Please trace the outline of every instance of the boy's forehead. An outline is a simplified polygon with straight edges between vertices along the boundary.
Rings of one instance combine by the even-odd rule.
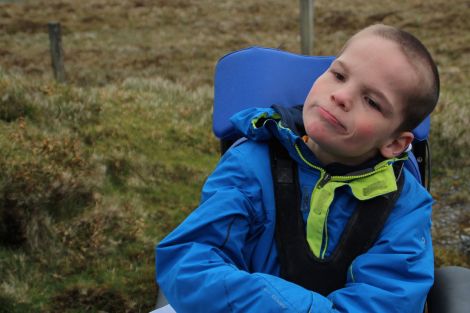
[[[396,45],[398,48],[398,44],[387,38],[385,38],[375,33],[368,29],[366,29],[359,32],[350,38],[346,43],[340,53],[340,55],[344,53],[348,50],[349,50],[351,46],[357,46],[361,43],[366,41],[367,42],[376,42],[376,44],[385,44],[387,43]]]
[[[378,91],[385,93],[392,103],[392,97],[395,103],[399,97],[401,103],[412,94],[416,92],[419,79],[419,69],[411,62],[406,54],[397,43],[391,40],[372,33],[371,31],[365,30],[357,34],[350,39],[344,47],[340,55],[338,55],[336,63],[353,71],[358,70],[365,74],[364,80],[367,82],[367,88],[378,88]]]
[[[353,35],[353,36],[348,39],[341,49],[337,55],[337,57],[341,56],[348,48],[352,43],[358,40],[364,39],[374,35],[373,32],[366,28]]]
[[[363,33],[359,33],[352,38],[345,47],[340,55],[336,59],[344,63],[353,63],[348,66],[356,66],[356,64],[368,65],[381,65],[370,69],[373,72],[390,69],[391,66],[395,66],[397,70],[403,70],[410,68],[414,71],[416,70],[406,54],[396,42],[368,32]],[[395,73],[398,71],[391,71]]]

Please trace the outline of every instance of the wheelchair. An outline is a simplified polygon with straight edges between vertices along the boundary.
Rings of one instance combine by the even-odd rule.
[[[269,107],[274,104],[289,107],[303,103],[313,83],[330,65],[335,58],[331,56],[306,56],[275,49],[254,46],[227,54],[218,61],[215,72],[214,90],[213,132],[220,141],[221,155],[234,143],[239,139],[229,120],[232,115],[244,109],[251,107]],[[436,269],[434,285],[428,295],[425,311],[432,313],[459,313],[470,312],[470,299],[468,291],[470,287],[470,269],[456,266],[450,266]],[[415,138],[412,144],[412,153],[404,165],[429,191],[431,182],[431,157],[428,140],[430,127],[430,117],[427,117],[413,132]],[[163,294],[159,292],[157,299],[157,308],[162,308],[168,304]]]

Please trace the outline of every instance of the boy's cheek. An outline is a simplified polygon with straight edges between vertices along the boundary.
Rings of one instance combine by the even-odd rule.
[[[357,131],[358,129],[358,134],[362,137],[371,137],[375,135],[376,134],[375,127],[369,124],[364,124],[366,125],[362,125],[358,126]]]
[[[325,131],[319,121],[317,121],[314,120],[304,125],[306,133],[310,138],[322,137],[325,136]]]
[[[323,127],[319,122],[315,122],[313,123],[305,126],[306,133],[309,138],[318,144],[323,145],[328,145],[332,142],[333,142],[335,138],[333,138],[332,134],[328,132],[328,130]]]

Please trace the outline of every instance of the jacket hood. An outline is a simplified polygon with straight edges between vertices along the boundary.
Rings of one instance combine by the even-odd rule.
[[[293,107],[287,108],[280,105],[273,105],[272,107],[275,111],[281,115],[281,119],[284,126],[292,130],[295,134],[299,136],[303,136],[306,134],[304,126],[302,113],[303,107],[302,105],[298,105]]]
[[[274,106],[270,108],[252,108],[244,110],[232,116],[231,121],[235,128],[242,136],[254,141],[262,142],[266,142],[274,139],[279,141],[287,150],[292,158],[299,163],[304,163],[295,147],[299,147],[304,155],[310,151],[301,138],[301,134],[304,133],[303,127],[301,107],[285,108],[278,106]],[[316,158],[308,157],[309,161],[316,165],[321,166]]]

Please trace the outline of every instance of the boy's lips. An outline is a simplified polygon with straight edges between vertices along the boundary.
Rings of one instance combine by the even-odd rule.
[[[317,108],[321,116],[328,122],[337,128],[338,128],[344,132],[346,132],[346,127],[333,115],[327,110],[320,106],[317,106]]]

